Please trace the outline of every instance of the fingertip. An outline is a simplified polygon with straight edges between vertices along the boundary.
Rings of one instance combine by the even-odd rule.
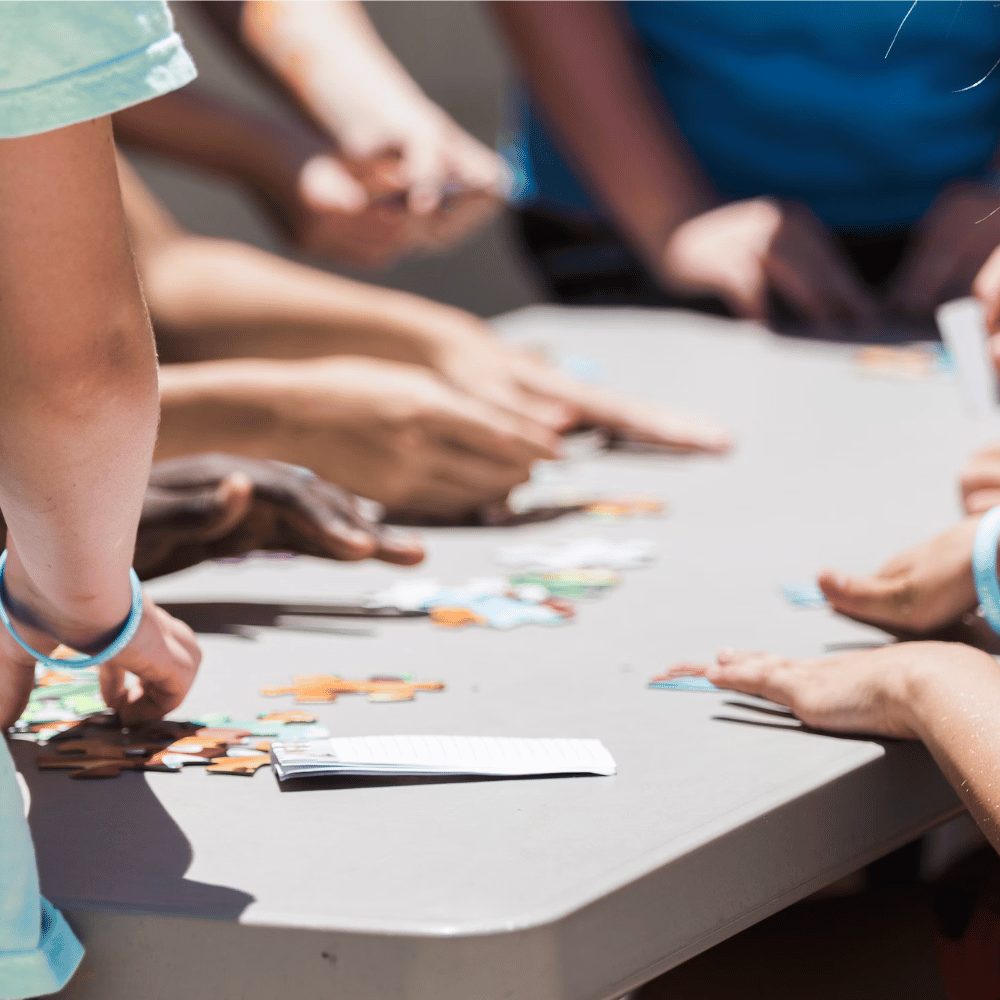
[[[339,524],[326,525],[325,532],[328,540],[331,553],[338,559],[344,561],[356,561],[365,559],[374,555],[378,548],[378,540],[372,533],[354,528],[346,528]]]
[[[827,598],[833,598],[843,595],[849,586],[848,578],[842,574],[828,569],[824,569],[817,575],[817,584]]]
[[[233,472],[223,477],[216,490],[216,496],[221,506],[233,511],[241,509],[244,511],[248,509],[253,496],[254,486],[249,476],[242,472]]]
[[[434,212],[440,205],[440,192],[435,188],[422,185],[416,185],[411,188],[407,200],[407,204],[413,213],[419,215],[428,215]]]
[[[321,155],[312,158],[303,167],[299,177],[299,192],[308,206],[318,211],[339,211],[355,214],[361,212],[368,204],[368,197],[363,187],[329,156]]]

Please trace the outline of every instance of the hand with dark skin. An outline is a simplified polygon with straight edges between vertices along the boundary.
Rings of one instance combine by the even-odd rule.
[[[257,550],[285,551],[342,561],[374,558],[397,565],[412,565],[423,560],[424,550],[416,536],[392,530],[366,519],[355,496],[305,471],[283,463],[219,454],[210,454],[155,463],[141,517],[136,559],[137,570],[144,578],[173,572],[207,559],[238,556]]]
[[[285,551],[342,561],[376,558],[399,566],[420,563],[425,553],[418,537],[371,522],[360,511],[357,498],[338,487],[285,463],[220,454],[207,454],[155,463],[142,509],[134,567],[144,580],[183,569],[209,559],[240,556],[256,550]]]

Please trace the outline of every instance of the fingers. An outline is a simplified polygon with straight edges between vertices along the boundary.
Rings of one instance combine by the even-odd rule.
[[[414,565],[419,563],[425,558],[425,549],[420,537],[412,532],[406,532],[387,526],[379,526],[377,532],[378,548],[374,556],[384,562],[399,565]]]
[[[410,210],[419,215],[430,214],[438,208],[441,202],[447,171],[436,141],[432,137],[414,139],[403,147],[403,163],[408,184],[407,203]]]
[[[112,699],[107,702],[118,714],[124,726],[162,718],[180,705],[191,686],[200,663],[201,653],[193,633],[189,627],[148,602],[146,610],[155,639],[151,649],[127,652],[111,664],[106,682],[102,670],[102,691],[106,690]],[[124,666],[136,676],[138,684],[126,689],[123,679],[116,678],[113,668]]]
[[[329,155],[319,155],[311,158],[303,165],[298,178],[299,192],[304,203],[312,210],[322,212],[344,212],[352,214],[362,211],[369,204],[369,197],[365,188],[336,157]]]
[[[510,173],[502,159],[496,152],[470,136],[463,134],[455,137],[448,158],[449,173],[452,179],[463,186],[473,190],[489,191],[497,195],[503,196],[509,191],[511,184]]]
[[[964,503],[966,511],[970,513],[983,513],[1000,504],[1000,486],[999,488],[974,490],[966,495]]]
[[[560,457],[560,443],[557,435],[529,421],[496,410],[477,400],[455,394],[455,398],[428,416],[427,428],[437,431],[443,438],[481,455],[489,456],[497,461],[521,465],[544,459],[551,460]]]
[[[159,543],[164,537],[177,543],[208,542],[223,536],[235,528],[246,515],[252,501],[253,485],[244,473],[232,473],[211,487],[186,490],[174,490],[150,489],[145,499],[141,516],[137,546],[141,551],[144,535],[156,535]]]
[[[770,307],[769,289],[767,277],[763,268],[754,266],[743,268],[729,276],[728,280],[724,278],[718,291],[723,300],[735,316],[758,322],[765,322],[769,319]]]
[[[995,504],[1000,493],[1000,453],[992,450],[976,454],[963,472],[960,481],[961,490],[966,508],[970,513],[983,511]],[[975,496],[975,505],[972,504]]]
[[[767,272],[776,290],[804,319],[817,324],[826,324],[838,319],[846,319],[854,323],[870,322],[877,313],[877,304],[873,295],[864,285],[834,242],[828,231],[809,211],[793,211],[765,259]]]
[[[985,262],[973,281],[972,291],[974,295],[984,306],[986,317],[987,329],[992,333],[1000,332],[1000,250],[995,250]]]
[[[868,622],[884,622],[898,624],[900,618],[906,615],[908,603],[912,603],[913,596],[906,576],[898,578],[866,577],[853,577],[826,570],[819,574],[817,583],[832,607],[841,613]]]
[[[788,681],[788,661],[770,654],[728,651],[719,654],[716,664],[708,666],[704,675],[718,687],[768,699],[780,705],[790,706],[791,698]]]

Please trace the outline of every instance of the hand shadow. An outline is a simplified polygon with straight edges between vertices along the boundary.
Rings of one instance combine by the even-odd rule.
[[[340,623],[350,619],[376,621],[425,618],[426,612],[412,612],[398,609],[368,608],[360,604],[330,603],[301,604],[245,601],[207,601],[192,602],[160,602],[159,607],[186,623],[198,634],[223,634],[253,640],[259,628],[282,628],[305,631],[328,631],[336,634],[371,635],[373,630],[363,628],[346,628]],[[301,625],[292,624],[288,619],[298,620]]]
[[[847,740],[862,742],[900,742],[890,738],[861,734],[848,734],[813,728],[798,719],[788,710],[765,702],[761,703],[732,699],[722,703],[727,707],[754,713],[753,717],[718,714],[712,716],[713,721],[718,721],[793,732],[829,736]]]

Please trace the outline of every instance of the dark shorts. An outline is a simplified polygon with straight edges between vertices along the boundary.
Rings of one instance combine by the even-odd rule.
[[[547,293],[555,301],[568,305],[684,306],[723,315],[729,311],[718,299],[682,299],[662,289],[616,231],[608,225],[533,207],[514,212],[514,223],[530,262]],[[864,280],[875,289],[881,288],[897,268],[909,241],[909,229],[860,233],[836,233],[836,238]]]

